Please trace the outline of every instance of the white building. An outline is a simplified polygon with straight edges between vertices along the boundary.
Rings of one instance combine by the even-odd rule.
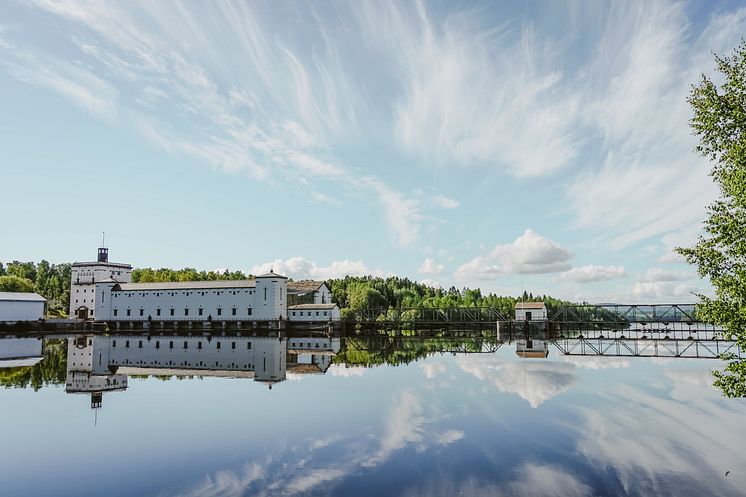
[[[27,321],[37,321],[44,318],[46,301],[41,295],[35,293],[4,292],[0,292],[0,323],[11,323]]]
[[[71,282],[69,316],[84,319],[99,319],[95,310],[97,300],[96,287],[97,282],[108,280],[114,280],[121,283],[129,283],[131,279],[132,266],[128,264],[112,263],[108,262],[108,248],[99,248],[96,262],[74,262],[71,266]]]
[[[515,321],[545,321],[548,319],[546,306],[544,302],[517,302],[515,305]]]
[[[70,313],[78,318],[109,322],[200,322],[232,322],[289,320],[294,321],[327,321],[340,319],[340,308],[331,302],[331,292],[326,282],[305,280],[289,283],[287,278],[272,271],[250,280],[235,280],[131,283],[131,265],[108,263],[108,249],[100,248],[98,262],[74,263],[72,275]]]
[[[270,272],[259,276],[254,280],[236,280],[138,283],[122,283],[109,279],[95,284],[95,314],[98,321],[242,321],[287,319],[287,277]]]
[[[0,341],[0,368],[5,368],[27,366],[32,366],[43,359],[42,340],[38,338],[2,338]]]
[[[518,339],[516,342],[516,355],[525,358],[547,358],[549,354],[548,343],[546,340],[525,339]]]

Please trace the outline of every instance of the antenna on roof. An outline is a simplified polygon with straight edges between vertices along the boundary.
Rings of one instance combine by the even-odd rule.
[[[105,242],[105,231],[103,231],[102,234],[102,247],[106,247]]]

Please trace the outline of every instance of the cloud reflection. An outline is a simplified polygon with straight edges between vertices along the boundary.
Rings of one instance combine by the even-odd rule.
[[[455,360],[462,370],[495,387],[502,392],[515,394],[528,401],[531,407],[536,408],[548,400],[570,389],[576,382],[575,365],[570,363],[541,360],[542,361],[509,361],[502,360],[497,356],[485,356],[473,357],[459,357]]]

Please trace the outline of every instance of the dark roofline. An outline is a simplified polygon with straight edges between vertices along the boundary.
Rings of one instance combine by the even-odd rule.
[[[91,265],[96,266],[96,265],[101,266],[119,267],[120,268],[132,269],[132,266],[129,264],[118,263],[104,262],[93,261],[89,262],[73,262],[71,265],[72,267],[91,266]]]

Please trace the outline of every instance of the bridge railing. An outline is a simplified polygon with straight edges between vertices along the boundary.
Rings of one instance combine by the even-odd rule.
[[[701,322],[698,316],[696,304],[651,304],[637,305],[606,304],[602,305],[578,305],[562,306],[552,309],[549,314],[549,321],[560,323],[587,323],[591,322],[608,323],[658,323],[673,322],[696,323]]]

